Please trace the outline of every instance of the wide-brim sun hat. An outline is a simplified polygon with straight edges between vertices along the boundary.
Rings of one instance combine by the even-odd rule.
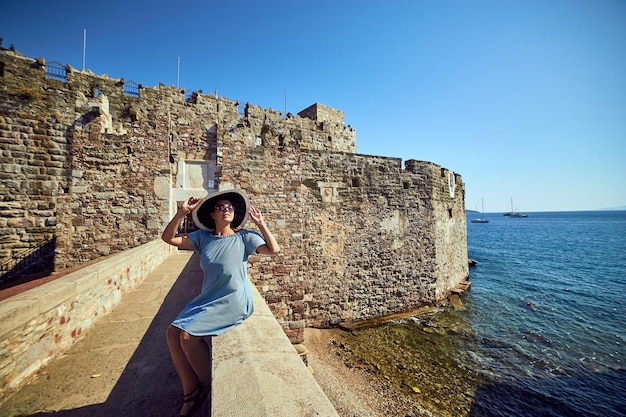
[[[247,221],[249,216],[249,210],[250,206],[249,199],[246,193],[243,189],[231,189],[213,193],[204,198],[196,208],[192,212],[192,217],[196,226],[204,230],[215,231],[215,222],[211,215],[215,208],[216,203],[221,200],[228,200],[234,206],[234,217],[231,226],[234,229],[239,229],[243,227]]]

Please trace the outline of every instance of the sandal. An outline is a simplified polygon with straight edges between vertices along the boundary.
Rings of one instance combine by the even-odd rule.
[[[188,394],[184,396],[183,405],[187,403],[193,403],[191,408],[188,410],[187,414],[179,414],[179,417],[189,417],[193,415],[197,411],[208,396],[206,382],[200,384],[195,390]]]

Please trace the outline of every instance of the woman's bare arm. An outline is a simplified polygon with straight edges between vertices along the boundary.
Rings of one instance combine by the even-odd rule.
[[[162,234],[162,240],[169,244],[177,247],[181,249],[193,249],[191,241],[187,236],[177,236],[178,228],[189,212],[195,208],[202,199],[194,197],[191,197],[181,205],[174,217],[169,223]]]
[[[260,246],[256,249],[256,253],[267,255],[277,255],[280,251],[280,247],[276,240],[264,221],[261,211],[254,207],[251,207],[249,211],[250,217],[257,227],[258,227],[266,242],[267,243]]]

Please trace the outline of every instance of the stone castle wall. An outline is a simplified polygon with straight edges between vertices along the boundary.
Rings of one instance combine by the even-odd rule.
[[[286,330],[297,334],[302,325],[325,326],[343,321],[356,321],[407,310],[445,298],[452,287],[468,276],[463,184],[459,175],[430,162],[410,160],[403,169],[401,159],[356,154],[356,130],[344,124],[344,113],[318,103],[293,116],[249,104],[241,115],[239,102],[195,92],[187,97],[184,91],[161,85],[151,88],[138,87],[138,98],[124,93],[125,81],[67,68],[67,81],[46,78],[46,63],[8,51],[0,52],[0,148],[2,160],[0,195],[0,262],[49,237],[57,239],[53,270],[63,269],[157,239],[178,203],[192,195],[203,196],[214,190],[240,186],[248,191],[254,205],[260,207],[283,249],[276,258],[251,257],[249,274]]]
[[[146,113],[139,121],[134,120],[133,111],[138,99],[122,96],[122,85],[119,81],[70,70],[67,74],[68,82],[46,78],[44,62],[3,55],[2,59],[0,123],[0,137],[2,141],[2,185],[0,189],[0,258],[4,260],[16,255],[16,251],[30,247],[34,243],[52,236],[56,238],[54,271],[64,269],[145,243],[156,238],[162,226],[160,218],[167,214],[168,194],[159,195],[154,192],[155,177],[169,178],[170,169],[166,140],[155,140],[155,128],[163,117],[157,112],[146,111],[140,105],[156,101],[157,91],[149,91],[147,100],[142,100],[137,111]]]

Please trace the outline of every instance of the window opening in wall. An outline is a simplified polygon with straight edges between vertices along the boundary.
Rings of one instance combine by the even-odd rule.
[[[67,81],[67,72],[65,67],[60,63],[56,61],[51,61],[45,65],[46,71],[46,78],[58,80],[65,82]]]
[[[279,142],[279,146],[283,147],[284,145],[285,139],[283,135],[279,135],[279,139],[278,137]]]
[[[360,187],[361,185],[360,179],[355,177],[356,178],[352,178],[352,187]]]
[[[4,71],[5,65],[4,63],[0,63],[0,76],[4,76]]]
[[[453,217],[453,213],[452,209],[449,208],[448,211],[449,218],[452,218]]]
[[[328,136],[328,141],[331,142],[332,140],[332,136]]]
[[[403,181],[403,187],[404,189],[408,189],[410,188],[410,184],[409,181]]]
[[[123,94],[127,96],[134,97],[138,97],[140,96],[139,91],[139,84],[131,80],[132,81],[130,81],[124,83]]]
[[[97,86],[93,86],[93,84],[90,88],[90,97],[97,98],[99,95],[99,89]]]

